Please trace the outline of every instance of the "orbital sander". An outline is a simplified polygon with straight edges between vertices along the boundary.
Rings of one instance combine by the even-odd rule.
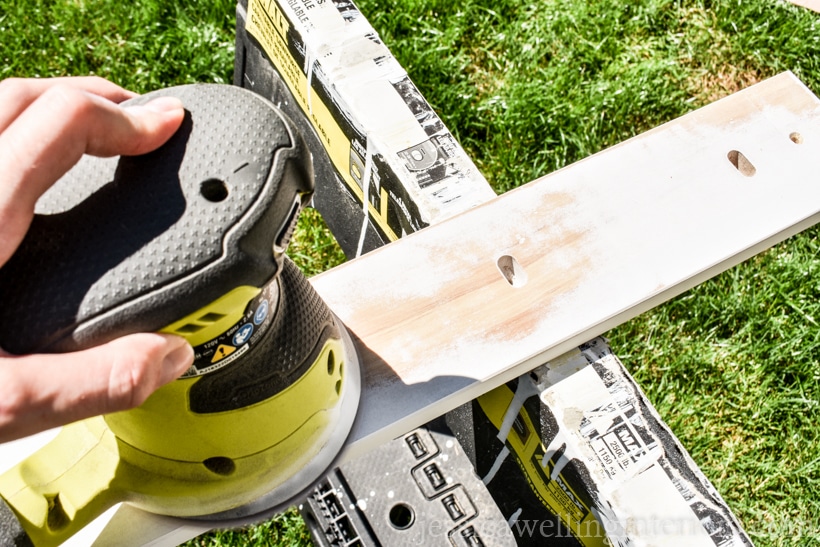
[[[0,347],[12,353],[66,352],[90,347],[129,333],[154,331],[184,336],[195,349],[195,364],[179,379],[159,389],[138,408],[66,425],[52,442],[0,477],[0,539],[15,544],[58,545],[115,503],[126,502],[153,513],[234,524],[258,520],[297,501],[334,462],[353,424],[360,392],[359,362],[350,336],[285,253],[301,209],[310,202],[314,186],[310,152],[291,124],[269,100],[234,86],[197,84],[160,90],[128,101],[135,106],[160,96],[179,97],[187,112],[181,127],[165,146],[139,157],[84,158],[37,202],[35,218],[23,243],[0,272]]]

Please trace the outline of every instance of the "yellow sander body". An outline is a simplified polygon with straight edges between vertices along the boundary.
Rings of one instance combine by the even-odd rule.
[[[159,389],[138,408],[67,425],[52,442],[0,477],[0,545],[58,545],[114,504],[124,501],[151,512],[186,518],[224,521],[226,525],[261,519],[298,499],[333,464],[353,424],[360,394],[359,363],[351,337],[285,253],[301,208],[309,203],[314,186],[310,155],[289,122],[269,101],[237,87],[199,84],[158,91],[133,100],[140,103],[161,95],[177,96],[186,107],[186,121],[170,141],[153,153],[134,158],[85,158],[39,201],[31,230],[15,256],[0,269],[0,347],[15,353],[70,351],[89,347],[131,332],[158,331],[184,336],[195,349],[195,364],[179,379]]]

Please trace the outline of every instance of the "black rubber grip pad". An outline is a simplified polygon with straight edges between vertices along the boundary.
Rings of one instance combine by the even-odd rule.
[[[160,90],[128,102],[138,105],[158,96],[171,95],[182,99],[187,114],[179,131],[161,148],[144,156],[101,159],[86,156],[38,201],[34,221],[18,251],[0,271],[0,347],[13,353],[68,351],[88,347],[131,332],[156,331],[205,306],[239,285],[263,286],[277,274],[283,259],[271,250],[277,237],[289,233],[287,222],[293,219],[294,203],[306,203],[314,187],[309,152],[281,113],[268,101],[248,91],[233,86],[197,84]]]

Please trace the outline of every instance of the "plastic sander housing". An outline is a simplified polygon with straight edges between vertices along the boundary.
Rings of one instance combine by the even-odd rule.
[[[310,155],[291,125],[269,101],[238,87],[199,84],[161,90],[130,101],[138,105],[163,94],[181,98],[187,112],[182,126],[166,145],[145,156],[102,159],[86,157],[39,200],[30,231],[16,253],[0,270],[0,346],[13,353],[62,352],[86,348],[132,332],[162,331],[186,337],[195,349],[195,364],[182,378],[158,390],[140,408],[66,426],[53,442],[0,477],[0,512],[12,513],[35,545],[59,544],[115,502],[126,501],[151,512],[181,517],[253,520],[254,515],[285,506],[324,473],[343,445],[354,419],[360,391],[358,361],[350,338],[295,265],[284,254],[301,208],[309,202],[314,187]]]

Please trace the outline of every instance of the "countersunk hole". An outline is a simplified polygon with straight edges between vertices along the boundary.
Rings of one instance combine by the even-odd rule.
[[[329,351],[327,357],[327,370],[329,375],[333,375],[335,371],[335,355],[333,351]]]
[[[59,493],[55,494],[46,494],[45,497],[47,504],[47,526],[50,531],[57,531],[63,529],[70,523],[70,519],[62,506]]]
[[[790,140],[794,143],[797,144],[801,144],[803,143],[803,139],[802,135],[798,132],[792,132],[789,136]]]
[[[732,150],[727,155],[728,159],[739,172],[745,176],[750,177],[756,173],[756,169],[752,163],[740,152],[736,150]]]
[[[207,200],[213,202],[220,202],[227,198],[228,194],[228,188],[225,182],[216,178],[208,178],[200,184],[200,194]]]
[[[513,257],[509,255],[502,255],[497,262],[497,266],[502,275],[510,285],[516,288],[523,287],[527,282],[527,276],[526,272],[519,262]]]
[[[216,474],[226,476],[232,474],[235,470],[236,466],[232,459],[225,457],[212,457],[203,461],[203,464],[207,469]]]
[[[412,526],[414,519],[414,514],[412,508],[403,503],[398,503],[391,508],[389,512],[389,519],[392,526],[399,530],[404,530]]]

